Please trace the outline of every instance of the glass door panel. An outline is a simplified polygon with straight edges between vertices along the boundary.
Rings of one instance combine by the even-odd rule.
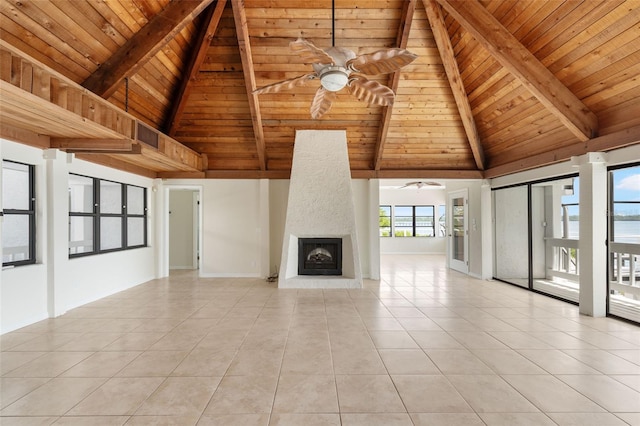
[[[494,240],[495,255],[494,276],[498,279],[527,288],[529,287],[529,263],[528,216],[528,193],[527,186],[522,186],[493,190],[493,197],[495,217],[494,224]]]
[[[640,165],[616,170],[610,171],[610,211],[611,211],[609,227],[609,313],[618,316],[640,323]]]
[[[449,194],[450,216],[449,249],[449,265],[451,268],[464,273],[468,273],[468,226],[467,222],[468,196],[467,190]]]
[[[534,289],[558,297],[575,302],[579,302],[578,239],[579,218],[578,189],[579,182],[577,177],[569,177],[533,184],[531,188],[531,210],[532,224],[531,228],[532,248],[532,285]]]

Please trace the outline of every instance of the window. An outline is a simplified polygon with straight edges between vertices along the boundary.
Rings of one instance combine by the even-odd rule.
[[[3,259],[3,266],[15,266],[35,263],[35,201],[34,166],[10,161],[2,160],[2,184],[3,208],[2,235]]]
[[[379,236],[384,237],[391,237],[391,205],[384,205],[379,207],[379,227],[380,231]]]
[[[431,237],[435,236],[435,210],[434,206],[395,206],[394,211],[394,236],[399,237]]]
[[[612,214],[610,216],[611,240],[617,243],[640,244],[640,195],[640,165],[616,170],[610,172],[612,183],[611,209]]]
[[[435,211],[434,206],[414,206],[414,230],[415,228],[414,235],[419,236],[435,237]]]
[[[146,195],[145,188],[94,178],[71,174],[69,178],[69,251],[70,257],[128,249],[146,246],[147,241],[146,222],[147,218]]]

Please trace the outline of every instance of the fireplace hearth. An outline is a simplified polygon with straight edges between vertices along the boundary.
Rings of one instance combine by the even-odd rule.
[[[298,238],[298,275],[342,275],[342,238]]]

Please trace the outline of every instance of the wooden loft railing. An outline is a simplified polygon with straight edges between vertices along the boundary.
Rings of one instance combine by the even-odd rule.
[[[139,138],[137,132],[141,124],[136,118],[4,42],[0,39],[0,136],[43,148],[56,148],[75,153],[86,159],[136,173],[156,177],[158,172],[181,171],[204,175],[207,166],[206,158],[168,136],[154,130],[157,134],[157,146],[150,145]],[[20,137],[24,133],[35,137]]]

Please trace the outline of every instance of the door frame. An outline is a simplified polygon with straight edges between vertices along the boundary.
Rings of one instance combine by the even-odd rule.
[[[162,204],[164,215],[162,230],[163,237],[162,258],[163,259],[162,266],[161,276],[165,277],[169,275],[169,248],[171,243],[169,235],[169,225],[170,221],[169,208],[170,192],[176,190],[189,190],[194,192],[194,198],[199,200],[194,209],[194,216],[197,215],[197,222],[194,221],[194,238],[194,244],[197,244],[197,255],[194,251],[195,265],[199,275],[201,274],[203,229],[203,190],[202,186],[196,185],[168,185],[164,187],[164,195]]]
[[[469,218],[468,205],[469,191],[467,187],[463,189],[447,193],[448,214],[447,212],[447,261],[449,268],[466,274],[469,274]],[[463,211],[464,219],[464,247],[463,254],[464,258],[462,261],[455,258],[453,252],[454,248],[453,239],[453,216],[454,212],[453,205],[453,200],[459,198],[463,198],[464,207]]]

